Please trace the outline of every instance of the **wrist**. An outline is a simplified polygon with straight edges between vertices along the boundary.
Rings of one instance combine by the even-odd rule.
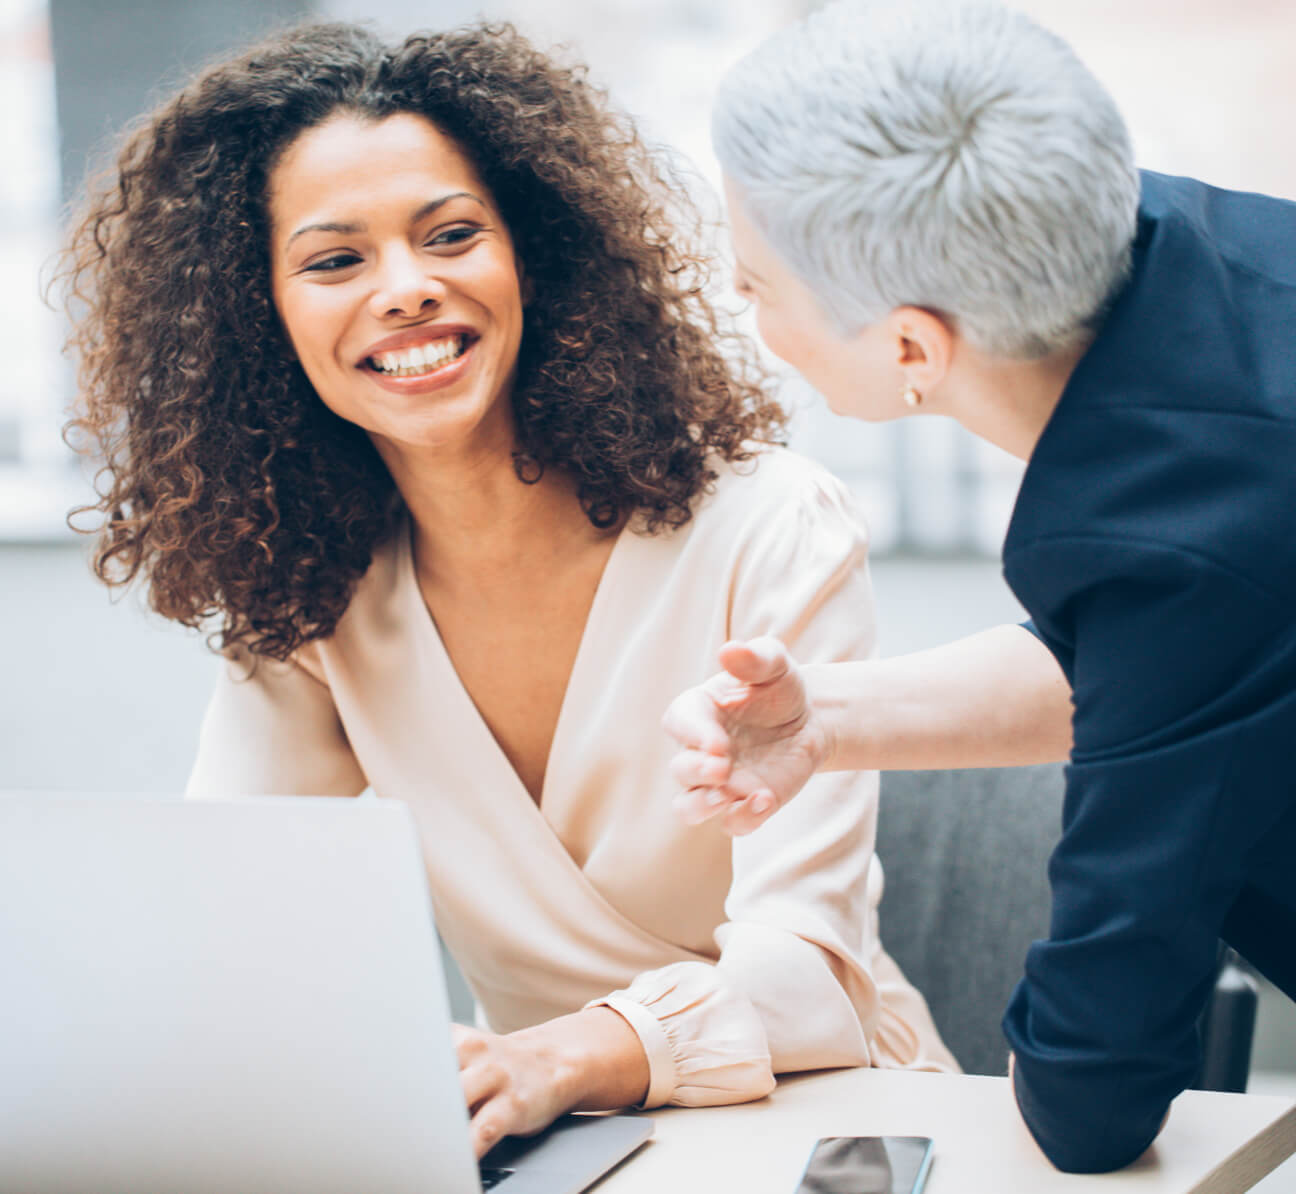
[[[554,1115],[563,1114],[578,1107],[587,1095],[589,1050],[572,1016],[562,1016],[510,1034],[520,1044],[525,1046],[539,1061],[548,1077]]]
[[[515,1033],[540,1054],[551,1076],[552,1088],[561,1113],[574,1110],[605,1110],[638,1104],[648,1089],[648,1062],[642,1046],[630,1025],[612,1008],[596,1005]]]
[[[804,732],[807,750],[815,772],[838,770],[844,766],[839,760],[841,740],[839,720],[840,702],[834,698],[833,665],[809,665],[803,668],[803,682],[805,686],[808,715]]]

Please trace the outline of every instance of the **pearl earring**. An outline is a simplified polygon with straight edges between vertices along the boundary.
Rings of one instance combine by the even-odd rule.
[[[922,402],[922,396],[910,382],[906,381],[901,392],[901,396],[905,404],[912,409],[920,406]]]

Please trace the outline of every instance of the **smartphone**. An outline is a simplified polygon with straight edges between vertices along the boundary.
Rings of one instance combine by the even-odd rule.
[[[919,1194],[925,1184],[932,1157],[932,1143],[929,1137],[835,1137],[818,1140],[796,1194]]]

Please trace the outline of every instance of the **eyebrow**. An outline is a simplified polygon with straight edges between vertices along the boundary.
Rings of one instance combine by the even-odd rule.
[[[366,230],[366,225],[362,223],[342,222],[320,222],[303,226],[294,231],[285,243],[285,250],[298,238],[310,232],[321,232],[347,235],[360,233]],[[424,204],[416,211],[411,219],[411,223],[416,223],[425,218],[447,203],[458,198],[467,198],[486,210],[487,204],[479,197],[467,191],[458,191],[440,197]]]

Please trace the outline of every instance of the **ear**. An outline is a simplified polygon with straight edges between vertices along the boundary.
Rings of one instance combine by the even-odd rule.
[[[894,350],[896,364],[908,384],[924,395],[937,389],[948,373],[953,354],[955,332],[946,319],[931,311],[919,307],[907,306],[891,310],[885,321],[887,336]]]

